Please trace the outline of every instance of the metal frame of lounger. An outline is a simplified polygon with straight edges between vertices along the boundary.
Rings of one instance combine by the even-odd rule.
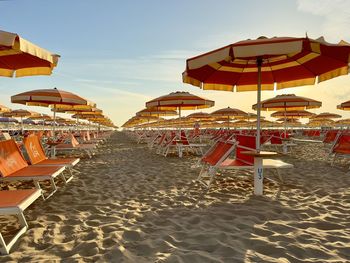
[[[203,166],[199,176],[197,179],[199,181],[205,186],[209,189],[211,185],[214,180],[217,171],[230,170],[254,170],[254,164],[250,164],[244,161],[237,159],[236,160],[243,162],[241,163],[246,163],[246,165],[233,166],[227,165],[223,165],[225,160],[228,164],[230,161],[230,159],[226,159],[232,151],[224,157],[226,158],[221,158],[215,166],[210,166],[207,173],[205,173],[205,167]],[[284,181],[279,169],[287,169],[294,168],[294,165],[286,163],[281,160],[271,159],[263,159],[263,169],[272,169],[276,172],[279,179],[282,184]],[[253,150],[248,147],[242,146],[237,143],[234,147],[239,147],[248,150]],[[202,178],[206,177],[204,176],[209,177],[209,182],[205,183]],[[232,159],[231,161],[234,161],[236,159]],[[201,174],[204,173],[204,175]]]
[[[223,143],[230,143],[231,147],[224,153],[214,166],[210,165],[207,164],[209,163],[203,163],[202,166],[201,170],[196,180],[209,189],[211,184],[213,181],[217,171],[218,166],[233,152],[238,143],[237,141],[220,141]],[[208,153],[212,153],[216,149],[214,148],[218,146],[212,146],[208,152]],[[207,184],[204,180],[209,176],[209,180]]]
[[[31,205],[36,199],[42,195],[42,190],[38,189],[30,195],[24,200],[20,203],[16,205],[9,207],[0,207],[0,215],[13,215],[17,216],[19,223],[21,227],[19,231],[11,239],[7,245],[1,233],[0,234],[0,253],[3,254],[9,254],[10,251],[12,247],[16,242],[19,238],[22,235],[27,231],[28,227],[28,225],[23,213],[25,209]],[[18,191],[24,191],[22,190],[12,190],[13,192]]]
[[[74,172],[79,173],[81,173],[78,170],[74,169],[74,167],[78,162],[79,164],[80,159],[78,158],[76,158],[76,160],[68,164],[44,164],[38,163],[33,165],[38,166],[43,166],[41,167],[50,166],[61,166],[66,168],[70,175],[68,178],[65,177],[63,173],[62,172],[62,177],[65,183],[66,184],[71,181],[74,177]]]
[[[57,187],[55,182],[54,180],[57,176],[61,175],[64,182],[67,183],[71,180],[67,181],[63,173],[66,167],[62,166],[61,168],[54,173],[49,175],[28,176],[15,176],[11,177],[11,175],[9,175],[5,177],[0,177],[0,180],[5,181],[33,181],[34,184],[37,190],[42,190],[39,181],[49,180],[51,185],[52,190],[49,194],[45,196],[43,192],[41,193],[43,200],[47,200],[49,198],[57,191]]]
[[[51,148],[51,152],[52,151],[54,150],[56,153],[60,151],[72,151],[83,150],[88,156],[91,159],[94,154],[93,149],[96,149],[96,147],[90,147],[90,149],[86,147],[87,145],[91,145],[93,144],[78,144],[78,146],[74,147],[61,148],[57,148],[57,146],[53,147],[56,149]],[[84,146],[82,145],[86,145]],[[80,145],[82,146],[79,146]],[[52,157],[52,154],[51,155]]]

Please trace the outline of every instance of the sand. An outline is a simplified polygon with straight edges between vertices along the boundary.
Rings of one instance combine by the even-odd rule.
[[[195,181],[200,169],[190,169],[197,157],[187,156],[183,158],[158,156],[145,145],[138,145],[120,132],[116,132],[107,144],[100,147],[96,156],[91,159],[82,159],[76,168],[81,172],[66,186],[62,186],[54,196],[46,201],[39,200],[25,211],[30,228],[14,247],[10,255],[0,257],[0,262],[49,262],[53,261],[74,262],[262,262],[350,262],[350,174],[346,172],[350,162],[338,162],[334,168],[326,160],[322,144],[299,143],[292,154],[281,158],[294,164],[296,168],[282,171],[286,182],[282,185],[275,181],[265,181],[265,192],[263,198],[252,195],[252,177],[249,172],[227,173],[217,178],[208,192]],[[276,179],[272,173],[265,172],[267,178]],[[11,232],[14,226],[7,224],[6,231]],[[1,218],[0,224],[5,225],[7,218]]]

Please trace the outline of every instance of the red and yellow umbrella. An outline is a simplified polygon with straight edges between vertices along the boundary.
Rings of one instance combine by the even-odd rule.
[[[18,77],[38,75],[51,75],[52,71],[56,66],[58,62],[59,56],[48,51],[35,45],[28,41],[13,33],[2,31],[0,29],[0,76],[8,77],[12,77],[14,76]]]
[[[211,113],[212,116],[217,117],[226,117],[226,119],[228,126],[227,126],[229,129],[230,125],[230,119],[236,118],[239,117],[246,117],[247,115],[247,113],[241,110],[233,108],[228,107],[226,108],[220,109]]]
[[[17,94],[18,95],[11,96],[11,103],[17,103],[22,104],[30,106],[37,106],[52,107],[54,110],[54,124],[56,117],[56,109],[67,107],[73,107],[73,106],[81,108],[88,110],[96,106],[96,104],[77,95],[73,93],[61,90],[55,89],[46,89],[34,90],[21,93]],[[55,124],[52,128],[55,129]]]
[[[287,119],[292,118],[290,119],[305,118],[309,118],[313,116],[315,116],[315,114],[305,110],[292,110],[290,111],[277,111],[271,114],[271,117],[280,118],[286,117]]]
[[[181,110],[191,110],[207,108],[214,106],[215,102],[210,100],[188,93],[190,92],[174,92],[167,95],[162,96],[145,103],[147,108],[157,107],[161,109],[172,110],[179,110],[179,116],[181,116]]]
[[[268,111],[285,111],[285,112],[293,110],[302,110],[309,109],[318,108],[322,106],[322,102],[318,101],[309,98],[293,95],[295,94],[281,94],[283,95],[278,95],[275,97],[262,101],[261,102],[261,110]],[[255,110],[257,109],[257,104],[255,104],[251,107]]]
[[[349,44],[343,41],[338,44],[329,44],[322,38],[314,40],[307,37],[302,38],[282,37],[275,37],[271,38],[261,37],[259,39],[241,41],[187,60],[186,65],[186,69],[183,75],[183,82],[197,86],[205,90],[242,91],[248,91],[257,90],[257,110],[258,120],[260,119],[260,110],[261,90],[271,90],[306,85],[313,85],[316,81],[320,82],[340,76],[348,74],[349,68],[350,48]],[[257,149],[260,150],[260,123],[257,121]]]
[[[341,118],[342,116],[338,114],[326,112],[322,112],[324,113],[321,113],[317,115],[312,117],[311,119],[316,121],[317,120],[330,119],[334,119]]]
[[[339,105],[337,105],[337,109],[344,110],[350,110],[350,100],[345,102],[344,102]]]

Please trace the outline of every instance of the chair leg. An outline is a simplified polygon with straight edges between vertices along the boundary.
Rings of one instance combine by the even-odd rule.
[[[279,169],[275,169],[277,173],[278,177],[282,184],[283,182],[284,184],[284,181]]]
[[[73,174],[72,169],[71,167],[67,167],[67,169],[70,175],[66,180],[66,178],[64,174],[65,173],[61,173],[62,179],[64,180],[65,184],[66,184],[72,180],[74,175]]]
[[[8,244],[6,244],[1,233],[0,234],[0,253],[3,254],[9,254],[10,250],[15,243],[23,233],[25,233],[28,228],[28,225],[22,211],[16,215],[19,221],[21,228],[16,234],[10,241]]]

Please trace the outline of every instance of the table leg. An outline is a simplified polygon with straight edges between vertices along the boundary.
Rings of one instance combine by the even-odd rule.
[[[263,159],[261,158],[255,157],[254,160],[254,194],[257,195],[263,195]]]

